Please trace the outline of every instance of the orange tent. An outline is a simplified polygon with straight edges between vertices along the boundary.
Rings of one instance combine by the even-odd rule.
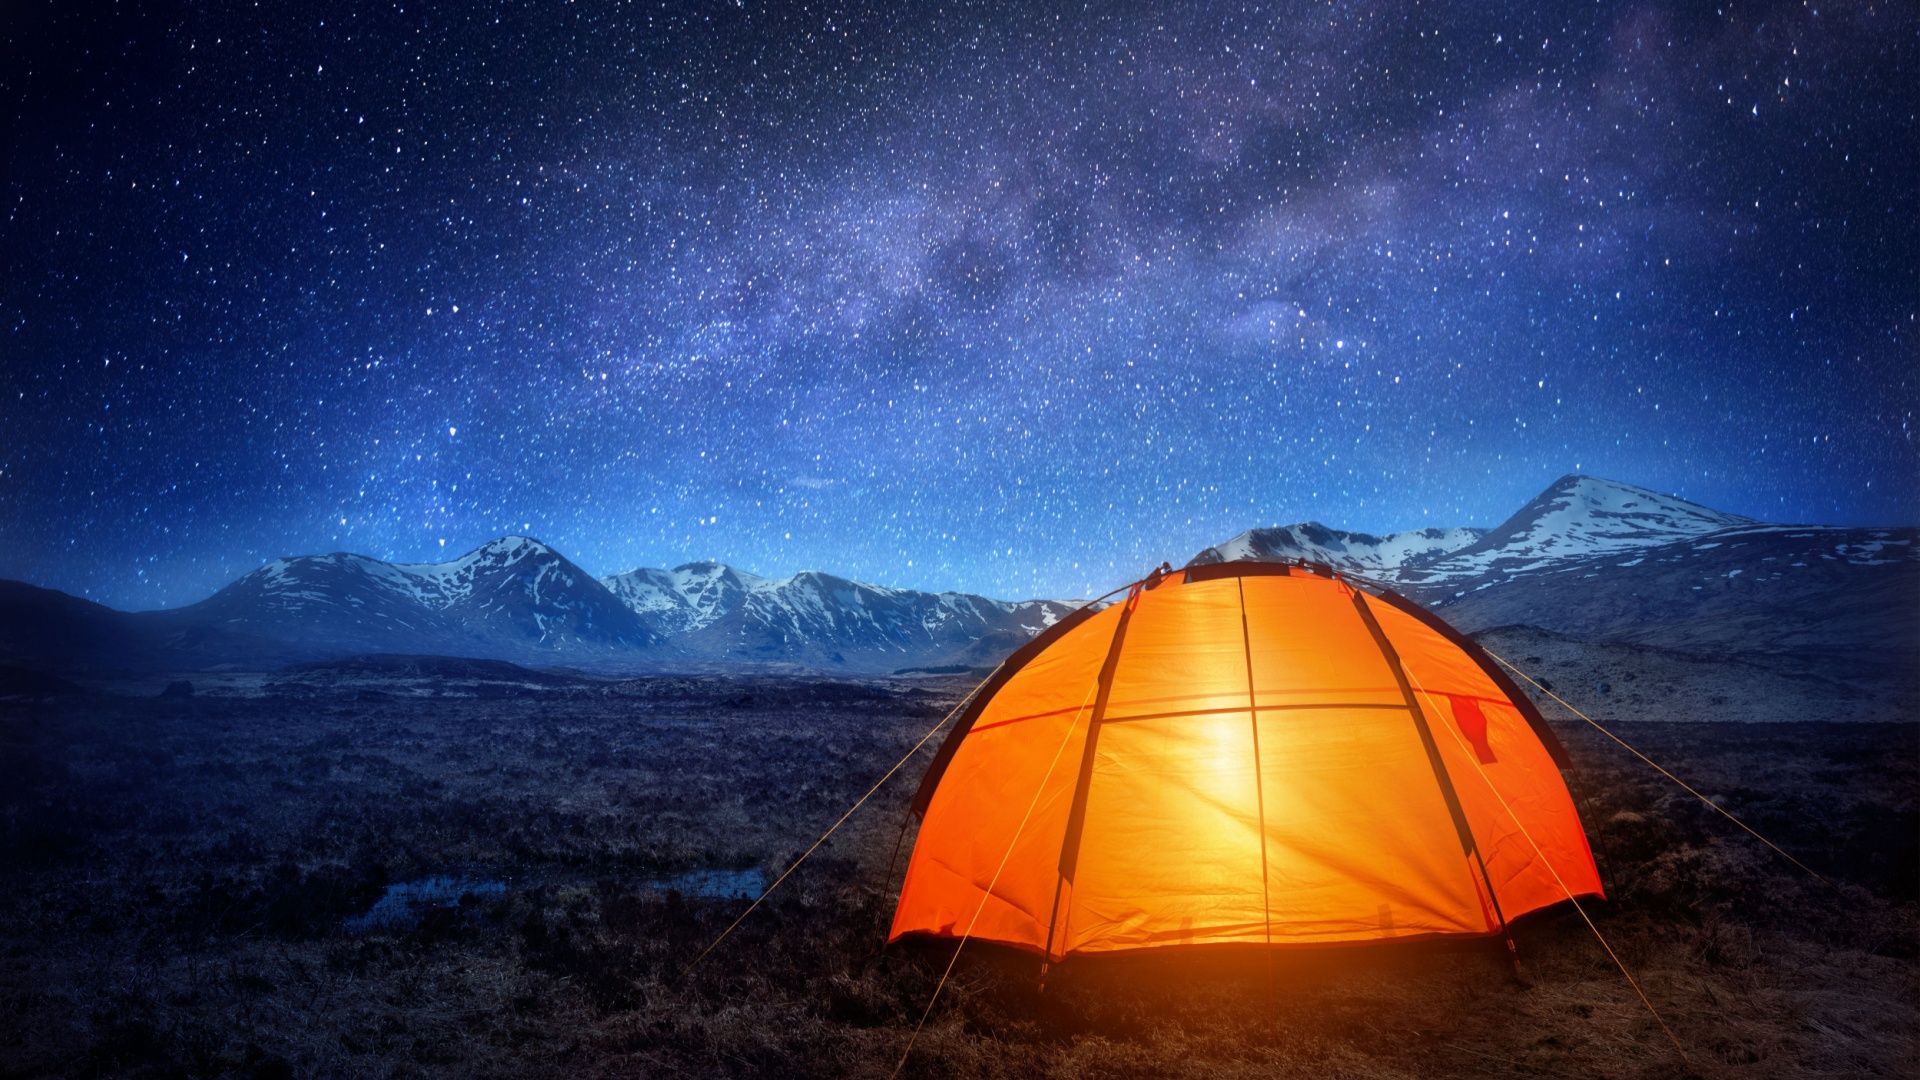
[[[1124,601],[1067,617],[1008,659],[974,697],[938,753],[913,802],[921,821],[890,935],[972,936],[1030,950],[1045,957],[1196,945],[1316,945],[1503,933],[1507,920],[1576,895],[1601,895],[1600,877],[1562,774],[1566,754],[1531,702],[1471,642],[1422,608],[1392,593],[1368,595],[1319,566],[1232,562],[1155,575],[1131,587]]]

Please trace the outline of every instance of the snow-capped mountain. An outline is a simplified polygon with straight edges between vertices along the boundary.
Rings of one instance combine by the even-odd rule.
[[[1470,632],[1509,624],[1531,624],[1583,639],[1648,644],[1689,651],[1765,655],[1772,666],[1827,676],[1920,676],[1920,529],[1823,527],[1749,523],[1639,547],[1557,562],[1527,573],[1490,578],[1467,590],[1427,597],[1452,624]]]
[[[1001,601],[964,593],[931,593],[860,583],[818,572],[804,572],[785,579],[765,578],[714,562],[696,562],[670,570],[640,569],[602,579],[609,590],[670,636],[673,645],[689,654],[715,660],[785,661],[840,668],[886,671],[915,666],[992,664],[1070,611],[1072,604],[1055,601]]]
[[[1191,559],[1189,565],[1249,560],[1260,561],[1306,560],[1361,574],[1373,574],[1430,561],[1478,542],[1488,530],[1470,527],[1420,529],[1381,536],[1333,529],[1313,521],[1299,524],[1249,530],[1220,545],[1206,549]]]
[[[860,583],[813,571],[773,580],[711,562],[686,564],[673,570],[640,569],[598,580],[554,549],[532,538],[509,536],[489,542],[449,563],[401,564],[349,553],[276,558],[195,605],[162,611],[127,613],[21,583],[0,583],[0,656],[129,669],[254,668],[361,654],[430,654],[628,670],[775,664],[869,673],[951,665],[990,666],[1072,609],[1055,601],[1005,602],[962,593],[929,593]]]
[[[176,623],[210,626],[276,641],[312,646],[331,652],[364,651],[440,652],[473,656],[539,656],[575,651],[595,652],[643,650],[659,645],[662,636],[590,575],[552,548],[532,538],[512,536],[492,541],[448,563],[400,564],[348,553],[281,558],[243,576],[205,601],[166,614]]]
[[[1189,566],[1240,560],[1273,561],[1308,560],[1419,591],[1470,580],[1476,585],[1606,553],[1634,550],[1753,522],[1749,518],[1713,510],[1686,500],[1615,481],[1580,475],[1564,476],[1495,528],[1433,528],[1376,536],[1333,529],[1315,522],[1252,530],[1194,555]]]
[[[1601,555],[1632,551],[1754,523],[1750,518],[1717,511],[1688,501],[1619,482],[1571,474],[1561,478],[1505,521],[1470,544],[1432,560],[1398,566],[1394,579],[1412,588],[1470,582],[1476,586]]]
[[[1312,524],[1251,532],[1198,554],[1193,563],[1209,563],[1226,557],[1317,561],[1372,579],[1436,608],[1451,624],[1469,632],[1518,623],[1579,638],[1748,655],[1813,676],[1911,676],[1920,662],[1920,529],[1806,526],[1766,524],[1616,481],[1578,475],[1561,478],[1504,522],[1461,545],[1412,550],[1396,562],[1386,542],[1406,533],[1375,542]]]
[[[602,578],[602,583],[616,596],[665,634],[678,635],[701,629],[742,606],[750,594],[771,585],[768,579],[712,561],[687,563],[672,570],[642,568]]]

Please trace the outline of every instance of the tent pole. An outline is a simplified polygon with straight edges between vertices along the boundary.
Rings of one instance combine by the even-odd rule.
[[[1492,886],[1483,857],[1476,844],[1473,853],[1479,871],[1500,926],[1512,975],[1515,981],[1522,986],[1528,985],[1520,968],[1517,945]]]
[[[904,837],[910,818],[910,811],[903,811],[894,846],[890,855],[885,874],[878,891],[881,902],[879,908],[883,922],[885,918],[886,901],[891,895],[895,869],[899,853],[903,845]],[[880,951],[884,951],[887,943],[884,929]]]
[[[1048,920],[1048,932],[1043,949],[1038,976],[1037,990],[1044,992],[1047,976],[1051,968],[1052,948],[1056,927],[1059,905],[1064,884],[1064,876],[1057,874],[1055,891]]]
[[[1653,1004],[1647,993],[1606,939],[1571,888],[1554,867],[1513,808],[1488,776],[1484,767],[1469,755],[1467,759],[1474,768],[1540,862],[1560,887],[1566,898],[1593,934],[1603,950],[1612,961],[1672,1044],[1681,1060],[1690,1065],[1691,1061],[1684,1048]],[[1449,732],[1465,752],[1465,741],[1457,730],[1449,728]],[[1422,687],[1420,693],[1431,698]]]
[[[1236,578],[1239,597],[1248,698],[1248,707],[1252,744],[1259,841],[1260,845],[1265,956],[1269,994],[1270,1018],[1277,1015],[1277,982],[1273,961],[1269,861],[1264,809],[1264,779],[1261,762],[1257,704],[1251,655],[1251,639],[1246,606],[1244,578]]]
[[[1350,587],[1357,612],[1376,643],[1395,678],[1419,734],[1437,783],[1454,824],[1464,853],[1473,857],[1506,944],[1516,980],[1520,978],[1516,946],[1475,838],[1455,788],[1442,760],[1430,726],[1417,700],[1402,661],[1368,606],[1365,592]]]
[[[916,1025],[890,1077],[897,1077],[907,1063],[919,1035],[939,998],[979,920],[1021,836],[1032,817],[1070,739],[1074,725],[1070,723],[1059,744],[1004,852],[985,888],[971,918]]]
[[[1065,882],[1071,880],[1077,864],[1080,836],[1084,826],[1088,791],[1098,740],[1098,732],[1105,713],[1126,630],[1142,589],[1158,583],[1161,571],[1157,571],[1132,587],[1117,620],[1106,658],[1098,675],[1094,692],[1093,710],[1090,716],[1068,820],[1064,829],[1055,892],[1042,960],[1050,961],[1059,911],[1059,905]]]

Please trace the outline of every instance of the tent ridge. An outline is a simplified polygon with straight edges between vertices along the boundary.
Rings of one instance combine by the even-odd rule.
[[[1071,881],[1077,864],[1080,838],[1084,828],[1087,795],[1097,748],[1098,736],[1110,698],[1114,675],[1122,650],[1127,629],[1139,597],[1139,587],[1135,588],[1116,622],[1113,638],[1098,678],[1095,698],[1084,743],[1072,806],[1063,838],[1059,867],[1063,879]]]

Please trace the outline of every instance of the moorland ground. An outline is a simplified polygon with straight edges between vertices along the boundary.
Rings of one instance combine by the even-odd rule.
[[[0,1054],[0,1075],[887,1076],[951,954],[951,945],[881,946],[890,904],[887,864],[921,761],[910,765],[688,977],[679,972],[746,904],[669,887],[684,871],[781,869],[944,714],[966,687],[953,679],[842,681],[765,677],[513,680],[326,673],[198,678],[193,695],[155,693],[163,683],[97,684],[83,693],[34,682],[0,707]],[[1556,908],[1516,924],[1525,982],[1512,980],[1498,946],[1352,948],[1260,958],[1216,955],[1065,963],[1039,992],[1033,958],[970,944],[912,1053],[908,1075],[1751,1076],[1900,1075],[1916,1061],[1920,795],[1920,726],[1850,722],[1841,702],[1807,723],[1740,724],[1690,702],[1691,721],[1653,723],[1607,714],[1615,729],[1837,883],[1820,885],[1578,722],[1560,724],[1590,806],[1588,824],[1613,896],[1589,911],[1691,1057],[1686,1066],[1575,911]],[[361,920],[391,885],[438,877],[469,883],[409,917],[370,925]],[[1596,677],[1562,654],[1554,675],[1591,691]]]

